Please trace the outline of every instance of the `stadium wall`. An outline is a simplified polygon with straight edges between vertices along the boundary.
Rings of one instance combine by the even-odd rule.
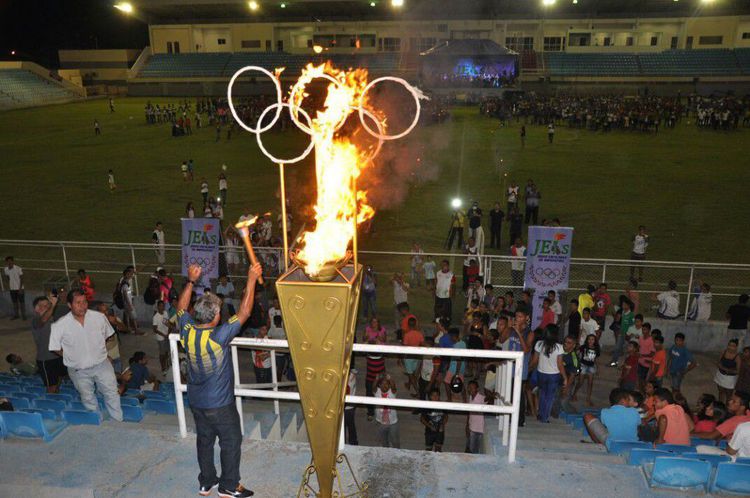
[[[727,48],[750,47],[750,16],[720,16],[716,17],[664,18],[497,20],[393,21],[254,23],[234,23],[149,25],[152,53],[164,53],[283,51],[291,53],[308,53],[312,44],[320,45],[334,52],[421,52],[443,40],[470,38],[490,39],[516,50],[587,52],[642,52],[667,50],[671,48]]]

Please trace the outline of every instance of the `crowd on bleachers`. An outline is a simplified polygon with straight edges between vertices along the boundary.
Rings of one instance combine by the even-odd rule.
[[[495,71],[481,71],[477,74],[435,71],[425,74],[423,74],[421,84],[429,88],[501,88],[512,86],[516,79],[515,75],[504,71],[499,74]]]
[[[615,129],[635,131],[658,132],[660,127],[672,128],[684,120],[706,128],[727,130],[750,125],[750,100],[733,97],[708,97],[690,96],[685,99],[678,97],[640,96],[544,96],[533,93],[514,94],[508,98],[493,97],[485,98],[480,104],[480,112],[506,123],[514,119],[525,123],[541,125],[556,124],[566,124],[570,127],[595,131],[609,131]]]

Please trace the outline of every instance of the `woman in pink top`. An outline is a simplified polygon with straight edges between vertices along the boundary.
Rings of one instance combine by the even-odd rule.
[[[715,401],[704,407],[698,414],[692,433],[701,433],[712,432],[717,426],[719,421],[723,420],[726,415],[726,408],[724,404],[717,401]]]
[[[658,423],[659,434],[655,444],[666,444],[690,445],[690,432],[693,426],[692,422],[685,413],[682,407],[675,403],[670,391],[664,388],[660,388],[655,391],[655,413]]]
[[[382,326],[377,318],[373,317],[370,322],[370,324],[366,327],[365,332],[364,343],[370,343],[370,340],[374,340],[376,344],[381,345],[386,343],[386,329]]]

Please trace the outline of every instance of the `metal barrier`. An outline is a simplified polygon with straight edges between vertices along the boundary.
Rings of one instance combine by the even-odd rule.
[[[493,405],[480,405],[465,403],[403,399],[388,399],[347,395],[345,399],[346,403],[363,405],[390,406],[397,408],[431,408],[441,410],[457,411],[499,415],[499,429],[502,433],[502,444],[508,447],[508,459],[511,463],[515,461],[516,456],[523,364],[524,352],[394,346],[359,344],[354,343],[353,349],[355,353],[383,353],[397,355],[422,356],[428,358],[436,356],[470,358],[489,360],[503,360],[497,372],[495,390],[498,394]],[[244,420],[242,398],[251,398],[274,399],[275,414],[279,413],[278,400],[300,401],[299,393],[290,391],[278,391],[279,387],[297,383],[277,382],[275,355],[275,351],[281,349],[288,350],[287,340],[256,339],[236,337],[231,343],[232,358],[235,383],[235,398],[244,434]],[[241,384],[239,374],[238,347],[271,350],[272,368],[272,383],[264,384]],[[183,393],[187,392],[187,386],[182,383],[178,368],[172,368],[178,419],[180,433],[183,438],[187,436],[187,430],[183,397]],[[169,334],[172,365],[179,365],[177,344],[180,340],[178,334]],[[342,424],[340,446],[343,446],[343,426]]]
[[[154,245],[150,243],[132,243],[20,240],[0,239],[0,250],[5,250],[4,255],[15,255],[17,264],[23,268],[26,289],[41,289],[48,277],[64,277],[73,282],[77,268],[84,268],[93,276],[99,295],[109,296],[125,266],[132,265],[137,271],[134,288],[138,295],[152,269],[161,266],[177,274],[181,272],[181,246],[177,244],[165,244],[166,263],[158,264]],[[684,314],[690,309],[694,288],[698,281],[710,283],[714,300],[714,319],[723,319],[727,307],[736,301],[738,295],[750,290],[750,264],[731,264],[702,262],[640,261],[619,259],[572,258],[569,292],[583,291],[589,284],[608,283],[611,294],[624,292],[631,274],[643,276],[635,291],[646,297],[665,288],[670,279],[677,283]],[[359,251],[363,264],[371,265],[379,276],[378,301],[392,303],[392,287],[386,283],[395,272],[403,272],[412,283],[410,302],[418,313],[427,313],[433,306],[431,292],[424,292],[424,266],[417,267],[416,278],[411,278],[411,260],[415,255],[410,252]],[[482,254],[479,258],[484,282],[506,289],[521,289],[524,282],[512,279],[511,262],[524,259],[504,255]],[[264,265],[264,277],[271,281],[278,275],[282,256],[280,248],[258,247],[256,251]],[[240,264],[227,268],[230,278],[243,280],[246,266],[244,250],[237,246],[221,246],[221,254],[236,256]],[[460,253],[424,253],[419,256],[425,259],[430,256],[437,266],[442,259],[448,259],[460,285],[464,255]],[[4,290],[4,282],[0,278],[0,290]]]

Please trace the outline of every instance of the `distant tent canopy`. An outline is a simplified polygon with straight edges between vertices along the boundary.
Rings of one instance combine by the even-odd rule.
[[[422,77],[435,84],[450,82],[464,82],[469,83],[473,86],[501,86],[503,81],[512,80],[518,73],[518,53],[487,39],[456,39],[443,42],[420,54]]]

